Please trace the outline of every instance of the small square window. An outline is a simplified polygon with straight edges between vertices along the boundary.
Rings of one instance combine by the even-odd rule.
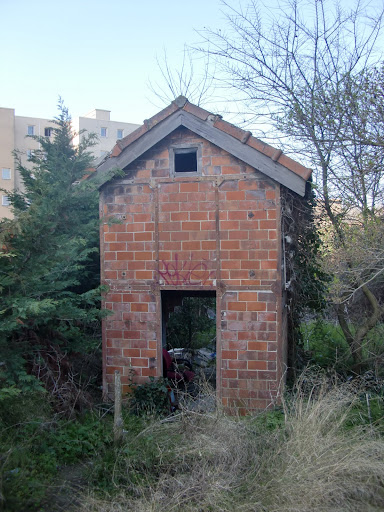
[[[124,136],[124,130],[122,129],[117,129],[117,139],[122,139]]]
[[[28,125],[27,132],[28,135],[33,136],[35,133],[35,126],[33,125]]]
[[[2,198],[2,206],[10,206],[10,204],[9,197],[5,195],[3,195]]]
[[[184,145],[179,145],[171,146],[169,151],[170,165],[170,173],[174,176],[179,176],[183,174],[196,174],[200,175],[202,172],[202,149],[201,144],[188,144]]]
[[[44,135],[47,137],[51,137],[52,133],[53,133],[53,129],[50,127],[46,127],[44,130]]]
[[[100,133],[101,137],[107,137],[107,128],[105,127],[101,127]]]
[[[9,168],[2,168],[2,179],[5,180],[10,180],[11,178],[11,169]]]
[[[175,173],[197,172],[197,149],[193,149],[186,151],[175,151]]]
[[[103,157],[107,155],[108,153],[108,151],[102,150],[100,150],[100,157]]]

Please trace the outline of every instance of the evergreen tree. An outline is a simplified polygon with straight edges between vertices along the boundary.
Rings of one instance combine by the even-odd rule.
[[[70,117],[66,108],[60,103],[60,113],[56,119],[53,139],[45,137],[33,137],[39,144],[40,150],[36,152],[30,160],[31,168],[22,165],[17,154],[18,168],[25,186],[25,192],[17,191],[9,195],[15,218],[1,221],[0,229],[0,387],[17,386],[18,390],[29,388],[37,383],[32,374],[40,371],[40,378],[52,365],[65,367],[65,357],[72,351],[85,352],[99,343],[99,322],[100,318],[98,193],[96,186],[84,180],[92,161],[92,155],[88,150],[95,142],[95,135],[84,136],[79,148],[72,145],[73,136]]]

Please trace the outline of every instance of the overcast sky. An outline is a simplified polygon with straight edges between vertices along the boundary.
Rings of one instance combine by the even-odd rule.
[[[160,57],[166,49],[171,67],[181,63],[184,44],[198,43],[200,38],[196,31],[207,27],[216,28],[225,27],[222,0],[98,0],[0,0],[0,17],[2,27],[0,33],[0,107],[15,108],[17,115],[51,118],[57,114],[56,104],[60,95],[74,117],[85,114],[95,108],[111,110],[111,120],[139,123],[159,111],[159,104],[148,86],[149,79],[154,83],[160,80],[155,55]],[[230,5],[238,6],[238,0],[227,0]],[[267,5],[276,6],[278,0],[269,0]],[[374,4],[381,5],[384,0],[373,0]],[[350,0],[342,0],[347,6]]]

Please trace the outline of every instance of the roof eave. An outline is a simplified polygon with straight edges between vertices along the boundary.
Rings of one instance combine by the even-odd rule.
[[[215,127],[209,117],[205,120],[190,113],[185,110],[180,109],[175,111],[160,122],[153,126],[132,142],[120,153],[116,156],[109,158],[99,166],[96,173],[99,177],[101,186],[109,179],[110,173],[113,169],[123,169],[160,141],[179,127],[183,126],[230,153],[265,175],[301,196],[305,196],[306,178],[296,173],[250,145],[248,139],[243,141]]]

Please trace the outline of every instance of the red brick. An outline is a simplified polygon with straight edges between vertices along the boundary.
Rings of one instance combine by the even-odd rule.
[[[134,254],[136,253],[130,252],[118,252],[117,255],[117,260],[133,260],[134,258]]]
[[[240,369],[244,370],[247,369],[247,361],[232,360],[228,360],[228,365],[229,369]]]
[[[276,240],[277,238],[277,230],[269,230],[268,233],[268,239],[271,240]]]
[[[259,228],[262,229],[276,229],[276,221],[274,220],[260,220],[259,224]]]
[[[134,253],[135,260],[152,260],[153,258],[153,253],[151,252],[140,251]]]
[[[207,241],[202,241],[202,249],[205,250],[215,250],[216,248],[216,240],[205,240]]]
[[[266,370],[267,368],[267,363],[266,361],[250,360],[249,360],[247,364],[248,364],[248,369],[251,370]]]
[[[131,306],[131,311],[141,312],[145,312],[148,311],[148,304],[146,303],[132,303]]]
[[[172,212],[171,215],[171,220],[174,221],[185,221],[189,220],[189,213],[187,212]]]
[[[199,241],[184,241],[186,242],[182,242],[182,249],[184,250],[199,251],[201,248],[201,242]]]
[[[240,248],[240,242],[237,240],[221,240],[220,245],[221,243],[221,249],[228,250],[235,250]],[[239,267],[237,268],[240,268],[240,259],[239,262]]]
[[[123,336],[123,334],[121,330],[113,330],[107,329],[106,332],[107,337],[112,339],[114,338],[121,339]]]
[[[172,221],[174,222],[164,222],[160,224],[159,225],[159,231],[175,231],[180,232],[182,223],[177,221]]]
[[[140,338],[140,331],[124,331],[123,335],[124,339],[128,339],[137,340],[135,339],[139,340]],[[133,347],[133,344],[132,345]]]
[[[240,167],[237,165],[223,165],[222,168],[222,174],[224,175],[239,174],[240,172]]]
[[[132,366],[143,367],[148,367],[148,358],[131,358],[131,362]]]
[[[236,240],[248,240],[249,231],[240,230],[236,230],[234,231],[230,231],[229,234],[229,239]]]
[[[220,224],[220,229],[224,231],[231,230],[235,230],[239,229],[239,222],[237,221],[221,221]]]
[[[226,193],[226,197],[228,201],[239,200],[245,200],[245,192],[243,191],[230,191]]]
[[[141,357],[154,358],[158,357],[157,356],[157,350],[143,349],[141,351]]]
[[[116,235],[116,239],[117,241],[121,241],[128,242],[133,241],[134,237],[134,234],[132,233],[117,233]]]
[[[232,377],[233,379],[237,378],[237,370],[233,369],[235,370],[222,370],[222,377],[225,378],[231,379]]]
[[[181,228],[183,231],[194,230],[199,230],[201,229],[200,224],[200,222],[182,222],[181,227]]]
[[[153,279],[153,272],[151,271],[136,271],[136,279],[141,280],[149,280]]]
[[[248,291],[244,292],[239,292],[239,293],[238,297],[239,301],[258,301],[258,292]]]
[[[198,192],[199,188],[199,184],[197,183],[180,183],[180,192]]]
[[[253,341],[249,341],[248,344],[248,350],[257,351],[266,351],[268,346],[269,345],[265,342]]]
[[[276,270],[277,264],[276,260],[272,261],[271,260],[267,260],[265,261],[261,261],[260,266],[261,269],[271,269]]]
[[[237,355],[238,355],[237,351],[222,350],[222,359],[233,359],[237,360]]]
[[[128,348],[123,350],[123,356],[126,357],[139,357],[140,355],[140,349],[134,348]]]
[[[198,205],[199,211],[210,211],[214,210],[216,206],[214,201],[206,201],[204,202],[199,202]]]
[[[151,368],[151,367],[147,368],[142,368],[142,375],[146,377],[150,377],[151,376],[155,377],[156,375],[156,367]]]
[[[246,311],[246,303],[236,302],[228,302],[227,305],[228,309],[234,311]]]
[[[179,191],[179,184],[177,183],[173,183],[169,184],[161,184],[160,189],[161,193],[178,193]]]
[[[108,301],[113,302],[122,302],[122,294],[115,294],[111,293],[113,294],[108,294]]]
[[[192,221],[204,221],[208,220],[208,212],[195,212],[191,211],[189,214],[189,219]]]

